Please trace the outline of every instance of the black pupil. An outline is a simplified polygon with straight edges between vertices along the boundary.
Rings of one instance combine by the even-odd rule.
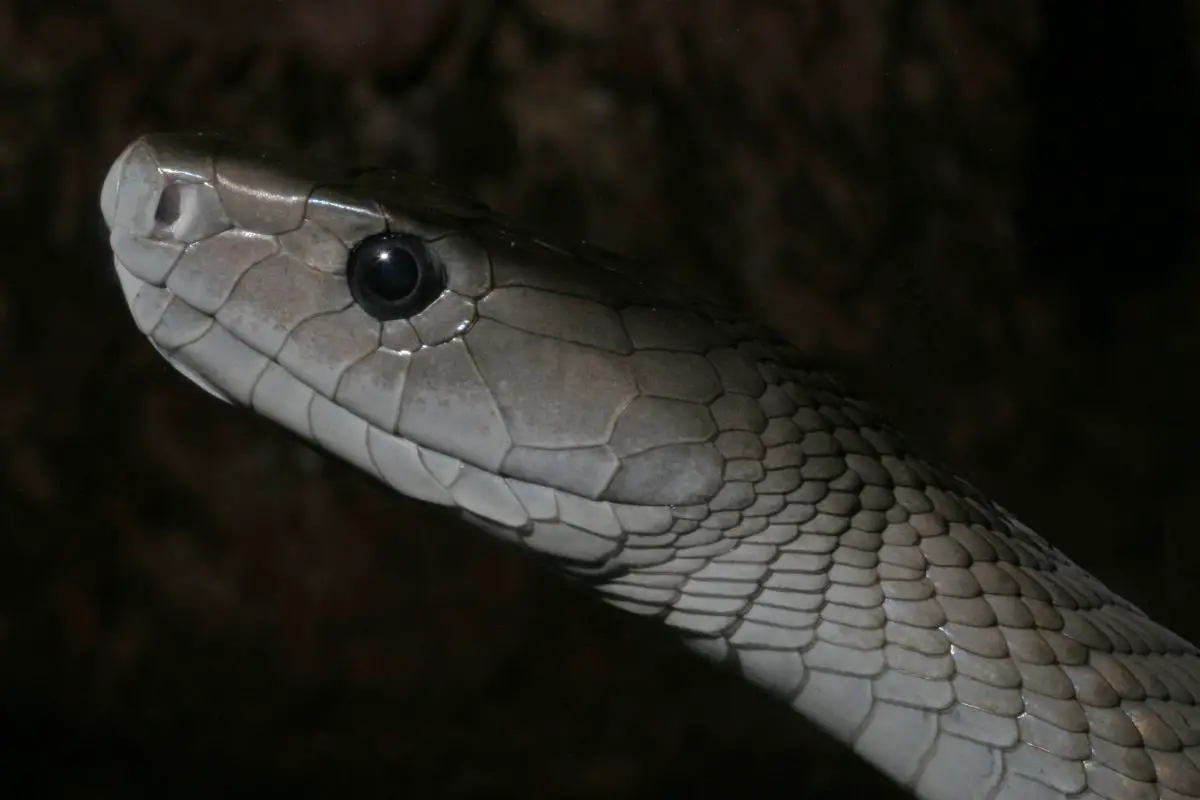
[[[346,278],[353,298],[367,314],[380,321],[407,318],[424,310],[445,288],[445,276],[431,256],[426,244],[417,236],[407,233],[385,232],[364,238],[350,251],[346,266]]]
[[[363,281],[367,290],[381,300],[390,301],[402,300],[412,294],[418,283],[420,269],[414,256],[409,249],[399,242],[388,242],[379,248],[370,262],[364,265]]]

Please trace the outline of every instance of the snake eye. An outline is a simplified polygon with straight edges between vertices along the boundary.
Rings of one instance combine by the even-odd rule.
[[[411,234],[381,233],[364,238],[356,244],[349,254],[346,272],[348,284],[355,301],[370,315],[380,321],[410,317],[426,308],[445,288],[444,275],[435,263],[423,241]]]

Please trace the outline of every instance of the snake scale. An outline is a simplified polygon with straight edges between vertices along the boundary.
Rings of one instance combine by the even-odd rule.
[[[135,323],[172,365],[223,401],[245,405],[411,497],[455,509],[477,526],[548,559],[620,608],[660,620],[703,656],[729,664],[829,732],[920,798],[931,800],[1135,799],[1200,797],[1200,651],[1144,615],[978,490],[914,453],[885,419],[806,361],[792,346],[724,303],[661,282],[653,272],[587,244],[551,244],[469,199],[397,172],[345,168],[205,134],[157,134],[135,140],[115,161],[100,193],[116,269]]]

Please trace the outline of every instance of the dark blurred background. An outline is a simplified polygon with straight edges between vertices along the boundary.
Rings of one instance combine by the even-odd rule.
[[[1159,620],[1198,640],[1200,455],[1196,85],[1200,5],[1192,2],[662,0],[401,0],[79,0],[2,0],[0,21],[0,774],[25,797],[257,796],[456,797],[885,796],[886,785],[786,710],[679,649],[661,630],[595,603],[509,549],[309,451],[269,425],[211,399],[173,372],[135,332],[110,269],[96,201],[106,164],[137,134],[154,129],[217,130],[360,163],[403,166],[477,196],[555,234],[593,239],[678,277],[736,291],[761,315],[890,413],[931,455],[946,460]]]

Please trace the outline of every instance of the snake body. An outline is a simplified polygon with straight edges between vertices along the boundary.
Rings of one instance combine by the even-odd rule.
[[[172,365],[219,398],[251,408],[411,497],[453,508],[490,533],[542,554],[622,609],[662,620],[699,653],[735,667],[827,730],[917,796],[928,800],[1200,797],[1200,652],[1119,597],[981,492],[913,453],[887,421],[806,362],[790,344],[720,302],[661,284],[653,273],[594,247],[549,244],[479,204],[396,172],[349,170],[212,136],[173,134],[142,137],[121,153],[105,180],[101,200],[118,274],[136,325]],[[410,314],[381,321],[350,288],[346,263],[360,242],[385,232],[409,235],[442,281],[438,292]]]

